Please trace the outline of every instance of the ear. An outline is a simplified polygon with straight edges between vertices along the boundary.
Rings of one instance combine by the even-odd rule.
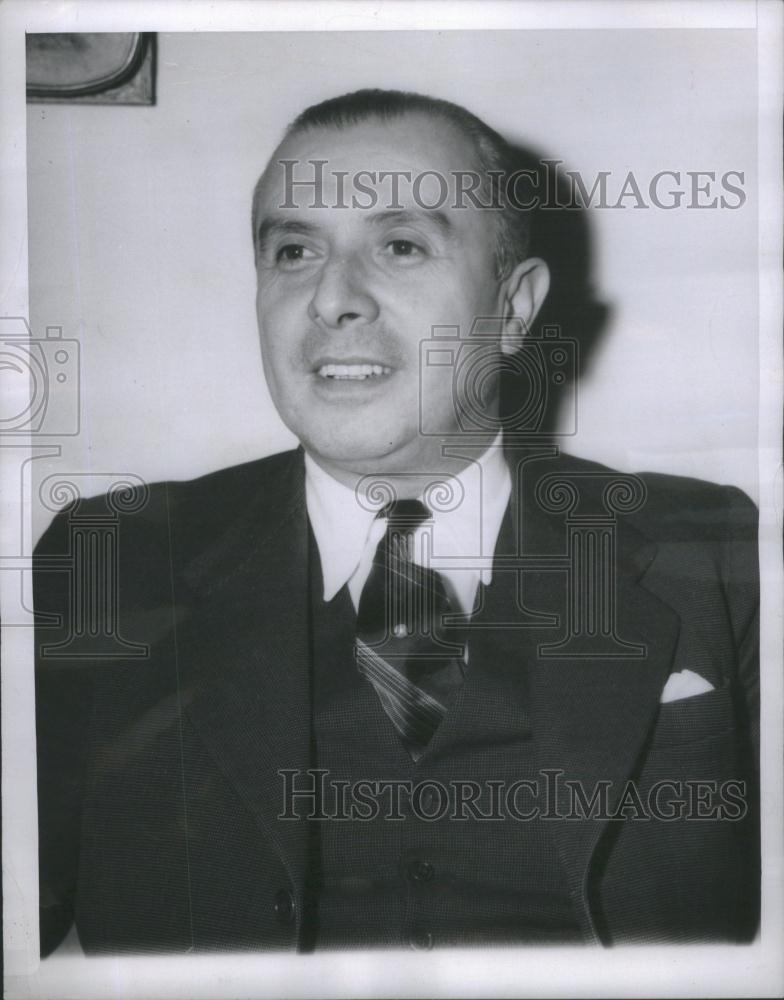
[[[520,263],[501,285],[501,314],[503,318],[501,333],[501,349],[503,353],[511,355],[518,351],[544,301],[550,286],[550,273],[546,263],[541,258],[530,258]]]

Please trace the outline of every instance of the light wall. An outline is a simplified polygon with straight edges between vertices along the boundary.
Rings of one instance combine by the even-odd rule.
[[[744,171],[746,203],[736,210],[591,209],[598,294],[611,306],[611,318],[579,397],[579,433],[568,449],[625,470],[652,469],[735,483],[757,497],[757,330],[755,36],[752,31],[658,31],[160,34],[156,107],[30,105],[28,115],[31,325],[39,336],[49,324],[80,340],[82,432],[64,445],[61,459],[34,462],[39,478],[51,471],[133,473],[147,479],[184,478],[290,447],[292,438],[277,418],[264,386],[255,328],[253,267],[248,212],[253,183],[286,124],[309,103],[362,86],[410,88],[463,103],[503,133],[564,161],[590,182],[601,171],[611,171],[609,190],[616,192],[631,169],[644,189],[658,171]],[[38,512],[38,531],[50,514]]]

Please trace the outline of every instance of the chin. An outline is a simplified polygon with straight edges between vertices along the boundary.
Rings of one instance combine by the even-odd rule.
[[[328,462],[347,471],[361,475],[378,472],[411,471],[412,461],[415,466],[416,445],[411,449],[407,448],[405,440],[390,440],[389,434],[369,433],[365,430],[354,434],[331,435],[326,439],[318,433],[302,438],[303,445],[307,450]]]

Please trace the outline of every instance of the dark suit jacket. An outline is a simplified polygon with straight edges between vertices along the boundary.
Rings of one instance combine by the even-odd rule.
[[[42,951],[52,950],[74,919],[87,951],[296,948],[303,930],[308,824],[275,820],[282,808],[279,768],[307,768],[311,762],[308,611],[308,535],[301,450],[213,473],[193,482],[154,485],[140,511],[119,517],[115,547],[95,591],[117,590],[118,604],[93,607],[91,619],[112,641],[84,634],[84,620],[71,620],[75,601],[68,567],[78,555],[83,577],[93,556],[74,526],[96,524],[107,508],[105,498],[95,498],[56,518],[36,550],[36,612],[56,615],[39,628],[37,683]],[[755,789],[758,701],[755,508],[739,491],[692,480],[645,474],[648,498],[641,510],[617,521],[617,631],[624,641],[645,645],[646,656],[578,659],[539,654],[539,646],[563,633],[521,629],[518,655],[532,678],[532,729],[538,767],[559,769],[588,790],[608,781],[613,806],[632,777],[643,801],[657,781],[688,782],[745,781],[745,819],[566,819],[554,821],[553,834],[587,941],[749,939],[757,926],[759,863]],[[545,513],[523,490],[521,521],[527,553],[565,553],[563,517]],[[669,673],[690,669],[714,684],[709,693],[659,705]],[[546,607],[555,580],[564,594],[564,573],[532,572],[523,577],[526,607]],[[592,464],[563,456],[539,466],[537,474],[581,475],[607,472]]]

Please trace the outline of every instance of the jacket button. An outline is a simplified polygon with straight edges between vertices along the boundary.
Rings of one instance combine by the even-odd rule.
[[[417,882],[422,883],[428,882],[432,880],[435,874],[435,869],[431,862],[419,860],[411,863],[409,867],[409,873],[412,879]]]
[[[427,951],[433,949],[434,941],[432,933],[420,927],[412,930],[409,939],[409,943],[414,950],[423,950]]]
[[[432,788],[428,788],[423,792],[420,803],[421,810],[428,815],[434,812],[436,805],[436,793]]]
[[[287,924],[291,923],[294,917],[295,909],[294,901],[290,892],[285,889],[281,889],[275,894],[274,908],[275,916],[279,923],[283,924]]]

